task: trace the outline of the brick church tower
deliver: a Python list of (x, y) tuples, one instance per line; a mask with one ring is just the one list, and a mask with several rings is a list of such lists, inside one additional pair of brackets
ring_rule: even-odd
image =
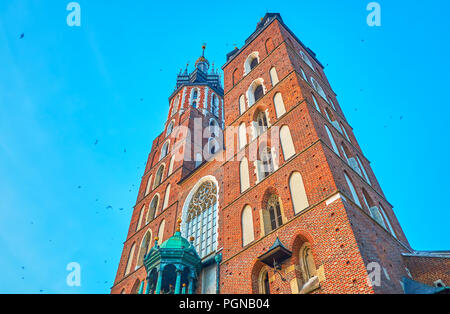
[(223, 69), (225, 85), (222, 89), (218, 71), (211, 67), (203, 52), (190, 73), (187, 68), (178, 75), (176, 89), (169, 98), (169, 114), (163, 132), (154, 140), (140, 188), (121, 258), (112, 293), (402, 293), (407, 285), (422, 283), (440, 285), (449, 280), (450, 254), (445, 252), (415, 252), (410, 246), (395, 215), (372, 170), (369, 161), (364, 155), (314, 52), (303, 44), (284, 23), (279, 14), (267, 13), (242, 47), (229, 53)]

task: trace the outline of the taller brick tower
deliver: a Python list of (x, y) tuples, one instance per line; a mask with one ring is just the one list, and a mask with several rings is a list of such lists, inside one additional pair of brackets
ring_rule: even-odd
[[(448, 281), (449, 253), (417, 252), (412, 250), (370, 166), (370, 162), (364, 155), (315, 54), (300, 41), (283, 22), (279, 14), (267, 13), (242, 47), (229, 53), (224, 67), (224, 87), (222, 91), (217, 72), (209, 69), (209, 63), (202, 54), (192, 73), (180, 72), (175, 92), (169, 97), (170, 109), (164, 132), (153, 142), (112, 293), (402, 293), (405, 289), (405, 278), (417, 279), (430, 285), (439, 280)], [(193, 248), (189, 266), (185, 260), (169, 258)], [(425, 263), (431, 272), (423, 272)], [(176, 233), (178, 218), (181, 225)]]

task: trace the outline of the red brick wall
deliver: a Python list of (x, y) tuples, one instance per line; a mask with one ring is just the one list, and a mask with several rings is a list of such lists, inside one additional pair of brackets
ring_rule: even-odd
[(430, 285), (433, 285), (434, 282), (438, 280), (442, 280), (446, 286), (450, 286), (450, 258), (428, 257), (422, 257), (404, 256), (403, 259), (411, 274), (414, 280)]

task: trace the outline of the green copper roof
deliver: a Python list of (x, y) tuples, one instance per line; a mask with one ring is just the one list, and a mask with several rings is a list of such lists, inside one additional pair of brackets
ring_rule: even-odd
[(161, 244), (160, 247), (162, 249), (189, 249), (191, 245), (188, 240), (182, 237), (180, 232), (176, 232), (173, 236)]

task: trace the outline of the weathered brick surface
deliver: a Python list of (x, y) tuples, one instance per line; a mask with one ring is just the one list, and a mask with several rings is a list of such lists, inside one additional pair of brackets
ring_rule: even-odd
[(450, 258), (426, 257), (408, 256), (404, 256), (403, 259), (406, 265), (414, 279), (429, 285), (433, 285), (435, 281), (441, 280), (445, 285), (450, 286)]

